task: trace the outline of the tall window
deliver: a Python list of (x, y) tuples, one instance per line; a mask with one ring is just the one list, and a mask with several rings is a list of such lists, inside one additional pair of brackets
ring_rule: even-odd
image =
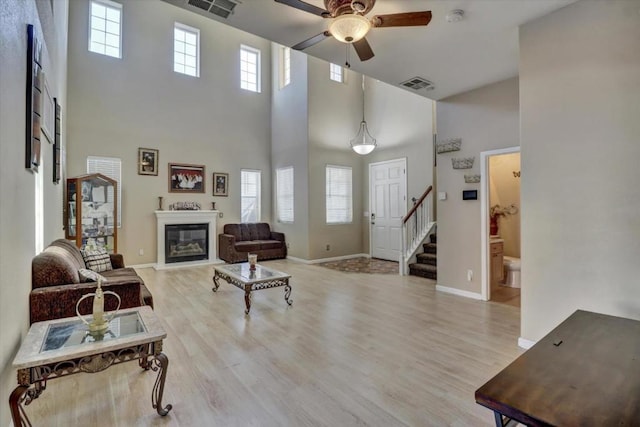
[(121, 51), (122, 13), (122, 5), (113, 1), (105, 0), (95, 0), (91, 1), (90, 14), (89, 51), (118, 58), (122, 57)]
[(240, 57), (240, 76), (241, 88), (249, 91), (258, 92), (262, 91), (260, 82), (261, 78), (260, 73), (260, 58), (261, 54), (260, 50), (247, 46), (241, 44)]
[(290, 166), (291, 167), (278, 168), (276, 171), (276, 198), (277, 220), (280, 222), (290, 223), (294, 222), (294, 168)]
[[(117, 181), (117, 203), (118, 207), (117, 218), (117, 226), (121, 228), (121, 211), (122, 207), (121, 198), (122, 191), (121, 168), (121, 159), (108, 157), (88, 156), (87, 159), (87, 173), (91, 174), (96, 173), (100, 173)], [(108, 193), (108, 199), (113, 200), (113, 195)], [(110, 187), (108, 191), (113, 191)]]
[(200, 33), (198, 29), (176, 22), (174, 25), (174, 71), (180, 73), (196, 77), (199, 77), (199, 41)]
[(352, 215), (352, 167), (326, 165), (326, 218), (327, 224), (334, 224), (351, 223), (353, 218)]
[(283, 88), (291, 83), (291, 51), (289, 47), (280, 46), (280, 67), (281, 73), (280, 88)]
[(341, 66), (331, 63), (330, 66), (330, 79), (337, 82), (343, 83), (344, 81), (343, 69)]
[(241, 172), (241, 222), (245, 223), (260, 222), (261, 186), (261, 171), (257, 170), (247, 170), (243, 169)]

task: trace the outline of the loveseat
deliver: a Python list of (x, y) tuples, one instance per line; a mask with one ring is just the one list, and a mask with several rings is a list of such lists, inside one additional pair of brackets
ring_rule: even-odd
[[(32, 263), (32, 290), (30, 294), (30, 323), (39, 321), (76, 316), (76, 303), (83, 295), (95, 292), (97, 285), (96, 281), (83, 281), (81, 273), (87, 271), (85, 262), (81, 252), (71, 240), (59, 239), (51, 243), (44, 251), (33, 258)], [(102, 285), (103, 291), (113, 291), (121, 297), (121, 309), (147, 305), (153, 307), (153, 297), (133, 268), (125, 268), (123, 256), (119, 254), (109, 254), (111, 269), (99, 272), (106, 280)], [(87, 314), (92, 312), (92, 298), (87, 298), (79, 307), (81, 313)], [(117, 299), (107, 296), (105, 300), (105, 311), (116, 310)]]
[(223, 260), (229, 263), (246, 262), (248, 253), (258, 254), (258, 260), (264, 260), (286, 258), (287, 254), (287, 249), (285, 241), (285, 237), (283, 233), (271, 231), (270, 227), (268, 223), (244, 223), (240, 224), (226, 224), (223, 229), (224, 233), (219, 235), (219, 257)]

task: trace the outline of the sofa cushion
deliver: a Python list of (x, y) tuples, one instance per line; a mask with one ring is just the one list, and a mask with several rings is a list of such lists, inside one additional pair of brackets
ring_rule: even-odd
[(142, 281), (135, 270), (135, 269), (129, 267), (125, 267), (127, 268), (115, 269), (106, 271), (99, 273), (108, 280), (119, 279), (138, 279)]
[(260, 245), (260, 249), (263, 250), (274, 249), (278, 249), (282, 248), (283, 244), (284, 243), (276, 240), (259, 240), (255, 242)]
[(112, 270), (112, 267), (109, 255), (104, 249), (98, 249), (96, 250), (85, 250), (81, 251), (87, 268), (96, 272), (101, 272), (105, 271)]
[(106, 279), (100, 274), (92, 270), (84, 268), (82, 268), (78, 270), (78, 273), (81, 281), (86, 282), (96, 282), (99, 280), (105, 281)]
[(44, 287), (78, 283), (80, 282), (78, 270), (86, 266), (78, 266), (72, 256), (65, 256), (66, 254), (62, 249), (50, 247), (32, 259), (32, 289)]
[(223, 230), (225, 235), (226, 234), (232, 235), (235, 237), (236, 241), (238, 241), (242, 240), (242, 235), (240, 225), (242, 224), (225, 224)]
[(269, 224), (265, 223), (257, 223), (259, 224), (255, 224), (256, 228), (256, 236), (254, 240), (270, 240), (271, 238), (271, 232)]
[(66, 239), (57, 239), (50, 244), (44, 251), (54, 251), (61, 254), (71, 261), (71, 262), (76, 264), (78, 269), (81, 268), (85, 268), (85, 263), (82, 255), (79, 248), (75, 244), (74, 242)]
[(243, 241), (239, 242), (236, 242), (235, 247), (235, 249), (239, 252), (249, 252), (256, 251), (260, 250), (260, 244), (254, 241)]

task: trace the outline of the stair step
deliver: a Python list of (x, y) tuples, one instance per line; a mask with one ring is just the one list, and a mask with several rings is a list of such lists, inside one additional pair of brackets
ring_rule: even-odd
[(423, 250), (425, 253), (436, 254), (437, 252), (437, 244), (435, 243), (424, 243), (423, 246)]
[(437, 255), (433, 253), (422, 253), (416, 255), (417, 261), (418, 263), (422, 264), (426, 264), (436, 266), (437, 264)]
[(434, 266), (426, 264), (415, 263), (409, 265), (409, 274), (435, 280), (437, 279), (437, 268)]
[(437, 244), (437, 234), (433, 234), (429, 235), (430, 242), (436, 244)]

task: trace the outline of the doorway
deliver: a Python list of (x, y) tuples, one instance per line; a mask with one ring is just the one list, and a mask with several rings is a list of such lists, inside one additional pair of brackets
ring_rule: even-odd
[(406, 158), (369, 164), (369, 178), (370, 220), (370, 252), (372, 257), (387, 260), (399, 262), (401, 241), (402, 220), (406, 212)]
[(481, 163), (481, 226), (482, 290), (482, 299), (486, 301), (490, 300), (514, 306), (520, 307), (520, 206), (520, 147), (509, 148), (482, 152), (480, 157)]

